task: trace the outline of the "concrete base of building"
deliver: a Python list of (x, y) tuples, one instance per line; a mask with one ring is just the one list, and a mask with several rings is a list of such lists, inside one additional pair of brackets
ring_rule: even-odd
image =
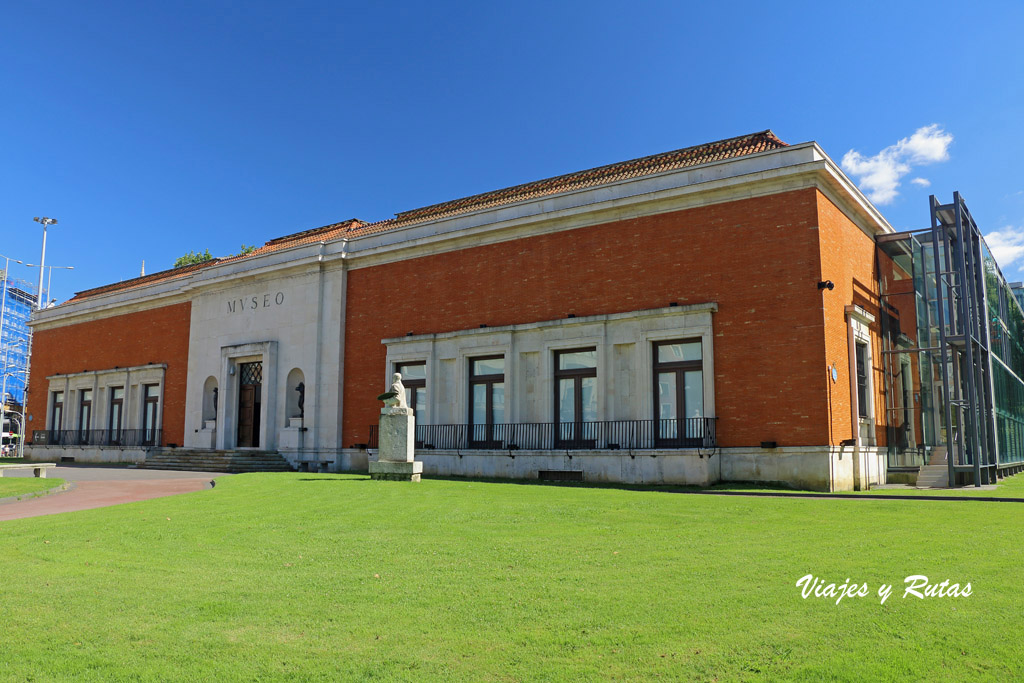
[(98, 464), (135, 464), (145, 462), (147, 449), (138, 447), (94, 446), (76, 447), (78, 446), (66, 447), (51, 445), (25, 445), (25, 459), (34, 462), (68, 462)]
[(721, 476), (722, 481), (780, 483), (796, 488), (823, 492), (861, 490), (886, 482), (885, 450), (874, 447), (812, 446), (811, 447), (747, 448), (723, 449)]
[[(584, 482), (651, 485), (687, 485), (705, 487), (721, 482), (753, 483), (788, 486), (799, 489), (819, 491), (848, 491), (885, 483), (885, 448), (822, 447), (807, 447), (700, 449), (628, 451), (588, 450), (563, 451), (493, 450), (447, 451), (417, 449), (416, 458), (423, 463), (423, 474), (430, 476), (511, 479), (536, 479), (556, 473), (577, 472)], [(376, 452), (344, 448), (333, 471), (366, 471), (375, 461)]]
[[(508, 451), (480, 450), (464, 451), (416, 450), (417, 475), (510, 479), (536, 479), (569, 472), (586, 482), (620, 484), (709, 486), (721, 482), (772, 484), (817, 491), (844, 491), (865, 489), (887, 481), (885, 448), (820, 447), (743, 448), (624, 451), (595, 450), (563, 451)], [(146, 448), (25, 446), (26, 460), (38, 462), (60, 462), (105, 463), (140, 463), (145, 461)], [(343, 449), (329, 453), (281, 452), (283, 456), (300, 469), (310, 468), (311, 457), (317, 461), (317, 468), (337, 472), (365, 472), (378, 465), (376, 450)]]
[(900, 470), (898, 471), (888, 471), (886, 477), (886, 483), (891, 484), (901, 484), (915, 486), (917, 482), (919, 472), (915, 471)]

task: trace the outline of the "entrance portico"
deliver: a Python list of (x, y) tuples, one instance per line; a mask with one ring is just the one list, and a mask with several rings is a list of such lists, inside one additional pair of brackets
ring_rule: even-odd
[(273, 426), (276, 413), (278, 347), (274, 340), (221, 347), (221, 356), (219, 385), (223, 388), (218, 404), (216, 446), (220, 451), (236, 448), (257, 448), (270, 451), (277, 447), (277, 433)]

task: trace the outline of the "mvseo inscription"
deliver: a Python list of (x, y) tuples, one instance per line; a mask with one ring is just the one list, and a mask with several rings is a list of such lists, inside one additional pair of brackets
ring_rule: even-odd
[(272, 294), (268, 293), (261, 295), (240, 298), (229, 300), (227, 304), (228, 313), (236, 313), (263, 308), (268, 308), (272, 306), (280, 306), (284, 304), (285, 298), (284, 293), (280, 291)]

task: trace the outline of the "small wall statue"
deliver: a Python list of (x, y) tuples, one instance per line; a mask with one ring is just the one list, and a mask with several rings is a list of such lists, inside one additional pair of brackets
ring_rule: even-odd
[(406, 394), (406, 390), (402, 382), (402, 378), (401, 374), (397, 372), (393, 374), (393, 381), (388, 392), (379, 395), (377, 399), (383, 401), (385, 405), (385, 409), (400, 409), (409, 410)]

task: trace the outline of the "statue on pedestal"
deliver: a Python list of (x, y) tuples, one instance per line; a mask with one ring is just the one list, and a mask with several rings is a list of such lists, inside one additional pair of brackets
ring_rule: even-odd
[(407, 401), (406, 390), (401, 380), (401, 374), (396, 372), (389, 390), (376, 397), (385, 403), (379, 422), (377, 461), (369, 461), (370, 478), (419, 482), (424, 463), (415, 460), (415, 416)]

